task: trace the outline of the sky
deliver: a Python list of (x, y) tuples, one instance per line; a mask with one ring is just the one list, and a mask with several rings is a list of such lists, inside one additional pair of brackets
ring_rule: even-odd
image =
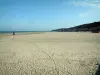
[(61, 28), (67, 28), (83, 24), (88, 23), (94, 22), (96, 21), (100, 21), (100, 0), (0, 0), (0, 31), (46, 31)]

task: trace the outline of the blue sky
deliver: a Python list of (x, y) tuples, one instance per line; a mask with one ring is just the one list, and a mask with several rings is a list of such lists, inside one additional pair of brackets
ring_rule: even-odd
[(28, 31), (44, 31), (60, 28), (64, 28), (71, 27), (82, 24), (87, 23), (95, 22), (96, 21), (100, 21), (100, 0), (0, 0), (0, 31)]

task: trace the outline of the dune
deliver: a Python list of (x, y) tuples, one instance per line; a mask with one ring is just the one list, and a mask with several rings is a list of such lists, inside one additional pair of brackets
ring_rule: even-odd
[(96, 72), (98, 68), (98, 65), (96, 64), (100, 64), (100, 34), (95, 34), (87, 32), (86, 33), (84, 32), (47, 32), (43, 33), (33, 33), (26, 35), (28, 34), (22, 33), (20, 35), (16, 33), (14, 40), (12, 40), (12, 36), (10, 33), (8, 36), (4, 35), (0, 35), (0, 75), (95, 75)]

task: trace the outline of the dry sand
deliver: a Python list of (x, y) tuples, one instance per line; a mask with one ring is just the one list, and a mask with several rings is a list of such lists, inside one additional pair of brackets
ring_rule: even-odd
[(0, 35), (0, 75), (95, 75), (95, 73), (98, 67), (99, 66), (95, 64), (100, 64), (100, 34), (94, 33), (87, 33), (76, 32), (78, 33), (72, 32), (45, 32), (47, 33), (42, 33), (36, 34), (38, 33), (32, 33), (28, 35), (23, 34), (25, 35), (18, 34), (16, 35), (14, 40), (12, 40), (12, 36), (10, 35), (8, 36), (4, 35)]

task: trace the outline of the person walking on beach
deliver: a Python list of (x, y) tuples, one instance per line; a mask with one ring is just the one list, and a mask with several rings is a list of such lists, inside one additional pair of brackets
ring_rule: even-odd
[(14, 40), (15, 32), (13, 32), (12, 37), (13, 41)]

